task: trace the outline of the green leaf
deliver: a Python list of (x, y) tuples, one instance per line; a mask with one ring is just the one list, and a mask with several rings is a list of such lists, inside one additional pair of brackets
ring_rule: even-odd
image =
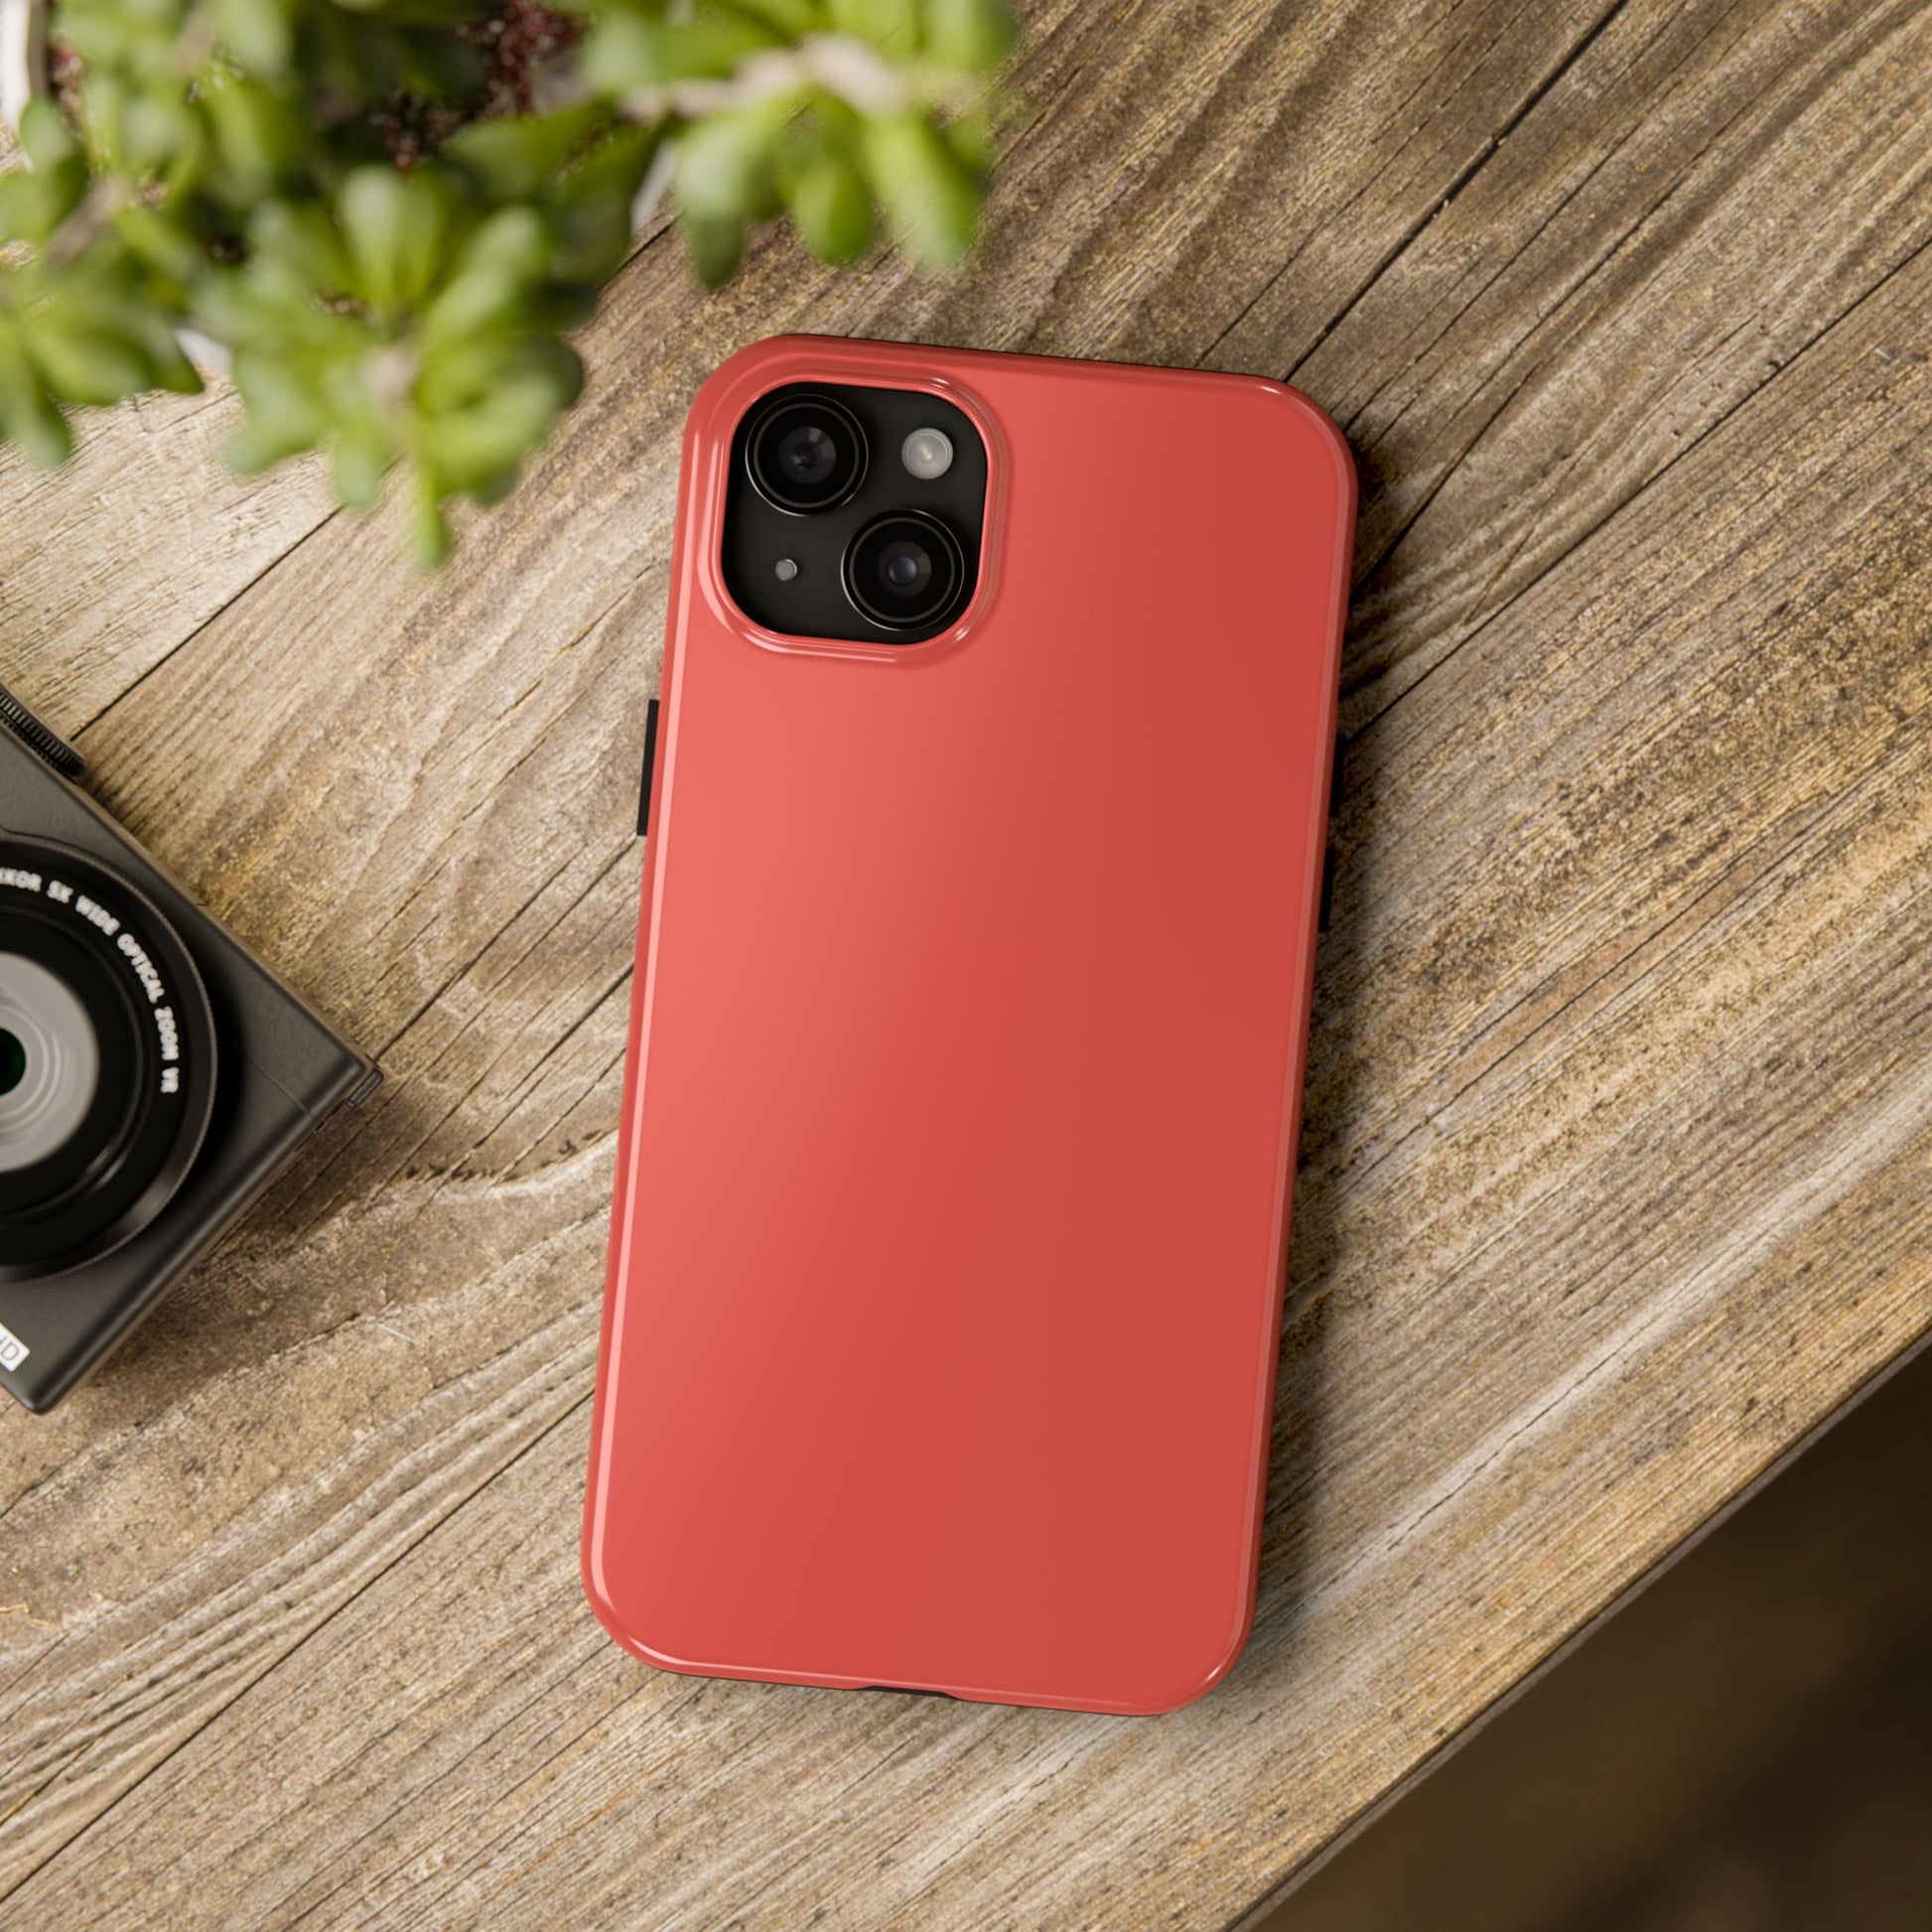
[(357, 290), (376, 311), (391, 319), (414, 303), (435, 279), (443, 263), (452, 224), (451, 197), (440, 178), (421, 171), (404, 177), (389, 167), (367, 166), (349, 174), (338, 198), (339, 214), (356, 274)]
[(29, 363), (14, 327), (0, 317), (0, 431), (42, 469), (56, 469), (71, 451), (71, 436), (69, 425)]
[(939, 271), (957, 264), (974, 245), (981, 188), (934, 126), (921, 115), (906, 115), (867, 125), (863, 133), (868, 171), (899, 245), (918, 267)]
[(247, 416), (224, 441), (221, 452), (224, 463), (237, 474), (245, 476), (257, 475), (294, 456), (314, 447), (314, 438), (297, 438), (290, 435), (286, 425), (267, 423)]
[(828, 152), (805, 165), (791, 186), (790, 208), (799, 233), (814, 255), (828, 263), (846, 262), (864, 253), (871, 244), (873, 225), (872, 200), (867, 185), (857, 169), (842, 157)]
[(204, 101), (220, 160), (233, 174), (242, 192), (251, 198), (265, 196), (285, 173), (292, 172), (300, 159), (307, 132), (293, 105), (252, 82), (238, 79), (208, 89)]
[(750, 108), (718, 113), (696, 123), (679, 137), (676, 179), (680, 203), (688, 213), (714, 217), (733, 217), (742, 223), (772, 212), (776, 195), (773, 176), (776, 140), (789, 108), (774, 101)]
[(512, 328), (531, 291), (539, 284), (552, 254), (552, 241), (541, 215), (528, 206), (514, 206), (501, 209), (482, 224), (468, 243), (454, 275), (426, 309), (424, 331), (427, 342), (483, 331), (493, 325)]
[(44, 470), (58, 469), (72, 451), (72, 432), (64, 414), (38, 385), (31, 385), (19, 393), (0, 397), (6, 440), (16, 444), (37, 467)]
[(656, 82), (662, 77), (659, 45), (661, 26), (628, 9), (617, 9), (599, 14), (593, 21), (581, 49), (580, 60), (587, 80), (597, 91), (614, 94)]
[(941, 130), (943, 139), (972, 179), (983, 185), (990, 179), (994, 160), (994, 129), (992, 115), (986, 103), (982, 103), (965, 112), (954, 115), (945, 122)]
[(419, 474), (411, 497), (412, 506), (409, 527), (409, 545), (416, 562), (422, 569), (433, 570), (447, 559), (451, 545), (450, 530), (436, 486), (426, 475)]
[(925, 53), (936, 65), (971, 73), (986, 73), (999, 66), (1012, 48), (1018, 30), (1011, 9), (1000, 0), (925, 0)]
[(295, 42), (288, 11), (275, 0), (211, 0), (211, 13), (221, 40), (243, 66), (263, 74), (280, 74), (288, 69)]
[(50, 170), (78, 155), (78, 146), (59, 107), (49, 98), (35, 97), (28, 102), (22, 112), (19, 131), (21, 146), (34, 169)]
[(865, 38), (889, 52), (908, 56), (916, 50), (919, 38), (919, 8), (916, 0), (830, 0), (829, 13), (836, 30)]
[(551, 273), (562, 281), (600, 285), (616, 273), (629, 254), (632, 242), (631, 207), (663, 136), (656, 127), (628, 125), (617, 128), (557, 184), (545, 198), (558, 249)]
[(154, 386), (178, 393), (199, 393), (204, 386), (201, 376), (182, 348), (169, 320), (160, 310), (130, 305), (127, 324), (139, 340), (148, 357), (150, 380)]
[(754, 19), (782, 40), (795, 40), (819, 29), (824, 24), (820, 9), (814, 0), (732, 0), (723, 10)]
[(464, 100), (482, 92), (487, 81), (487, 71), (480, 52), (440, 27), (434, 31), (412, 31), (395, 34), (392, 42), (397, 72), (402, 91), (432, 100)]
[(354, 507), (367, 507), (377, 499), (392, 453), (386, 440), (372, 423), (353, 424), (340, 432), (333, 457), (332, 479), (336, 494), (343, 503)]
[(746, 235), (746, 223), (728, 215), (713, 215), (687, 210), (682, 221), (688, 255), (695, 275), (706, 287), (717, 288), (730, 281), (743, 259)]
[[(199, 144), (201, 123), (183, 95), (129, 93), (121, 121), (122, 146), (113, 169), (136, 177), (166, 172), (184, 152), (194, 149)], [(89, 101), (93, 100), (95, 88), (89, 87)]]
[(194, 239), (172, 215), (157, 208), (136, 205), (119, 208), (114, 217), (114, 229), (134, 257), (154, 272), (177, 282), (187, 282), (203, 265), (203, 252)]
[(547, 223), (540, 212), (529, 205), (513, 205), (497, 209), (475, 229), (459, 253), (455, 266), (459, 275), (485, 273), (509, 280), (520, 286), (534, 285), (543, 276), (553, 249)]
[(537, 291), (527, 304), (526, 319), (532, 327), (559, 333), (578, 329), (588, 324), (597, 313), (600, 296), (599, 287), (591, 283), (561, 284), (552, 283)]
[(781, 44), (783, 38), (747, 17), (713, 16), (688, 24), (673, 24), (625, 8), (598, 13), (584, 44), (581, 58), (587, 79), (600, 91), (614, 93), (664, 86), (682, 80), (726, 77), (754, 54)]
[(85, 170), (75, 161), (45, 168), (18, 169), (0, 178), (0, 235), (8, 239), (44, 242), (78, 205), (86, 190)]
[(578, 107), (548, 115), (506, 116), (473, 122), (458, 131), (444, 151), (450, 160), (474, 172), (493, 200), (500, 201), (530, 197), (557, 172), (569, 155), (593, 133), (608, 111), (601, 103), (589, 102)]
[(348, 13), (373, 19), (373, 24), (359, 27), (355, 30), (363, 35), (373, 31), (373, 25), (414, 29), (452, 27), (463, 21), (474, 19), (488, 9), (477, 0), (334, 0), (334, 4)]
[[(236, 350), (232, 377), (248, 411), (243, 432), (229, 443), (229, 460), (240, 470), (258, 469), (318, 443), (328, 423), (313, 386), (283, 359), (251, 350)], [(258, 462), (243, 461), (236, 451), (243, 446)]]
[(425, 462), (448, 486), (466, 492), (492, 487), (505, 469), (514, 470), (523, 458), (542, 442), (567, 401), (545, 370), (528, 369), (469, 408), (439, 417), (424, 425), (423, 452)]
[(22, 319), (25, 351), (50, 390), (63, 401), (91, 405), (108, 405), (151, 386), (147, 358), (132, 344), (104, 330), (79, 327), (70, 313), (40, 311)]
[(438, 340), (429, 345), (415, 384), (414, 403), (423, 416), (439, 416), (466, 407), (506, 379), (516, 366), (519, 344), (498, 332)]
[(320, 291), (346, 292), (356, 274), (338, 227), (323, 208), (315, 205), (270, 200), (258, 209), (250, 224), (249, 238), (256, 262), (270, 260), (284, 265), (304, 282)]

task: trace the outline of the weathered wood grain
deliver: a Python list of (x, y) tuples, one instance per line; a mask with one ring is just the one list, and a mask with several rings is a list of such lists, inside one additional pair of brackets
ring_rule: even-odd
[(199, 396), (145, 396), (113, 412), (95, 412), (81, 427), (77, 457), (53, 481), (9, 453), (0, 467), (0, 675), (33, 688), (38, 709), (63, 730), (77, 730), (204, 624), (327, 518), (330, 510), (325, 471), (308, 461), (261, 479), (236, 479), (219, 464), (218, 448), (238, 419), (237, 405), (223, 383)]
[[(1824, 328), (1932, 237), (1932, 143), (1925, 138), (1924, 87), (1932, 67), (1932, 17), (1914, 0), (1870, 7), (1769, 8), (1702, 1), (1625, 6), (1455, 200), (1292, 372), (1342, 419), (1376, 487), (1364, 507), (1344, 726), (1356, 731), (1805, 348)], [(1259, 304), (1216, 355), (1261, 354), (1273, 314)]]
[[(176, 867), (391, 1069), (368, 1120), (336, 1129), (107, 1375), (47, 1424), (0, 1423), (7, 1522), (0, 1627), (0, 1923), (868, 1925), (1222, 1925), (1507, 1686), (1932, 1319), (1923, 956), (1932, 909), (1932, 536), (1923, 513), (1932, 408), (1922, 176), (1932, 137), (1904, 116), (1927, 44), (1926, 8), (1464, 5), (1060, 9), (1042, 17), (985, 272), (953, 288), (809, 274), (777, 243), (724, 299), (700, 302), (663, 246), (633, 263), (591, 341), (601, 380), (517, 500), (478, 522), (449, 575), (411, 578), (382, 523), (337, 518), (169, 648), (64, 687), (109, 797)], [(1155, 1725), (665, 1680), (608, 1647), (577, 1593), (574, 1541), (633, 894), (634, 756), (656, 653), (677, 423), (699, 375), (739, 342), (793, 326), (1290, 368), (1350, 417), (1368, 457), (1366, 596), (1349, 657), (1355, 715), (1334, 924), (1322, 956), (1261, 1614), (1250, 1658), (1203, 1706)], [(1731, 350), (1744, 315), (1770, 317), (1782, 367)]]

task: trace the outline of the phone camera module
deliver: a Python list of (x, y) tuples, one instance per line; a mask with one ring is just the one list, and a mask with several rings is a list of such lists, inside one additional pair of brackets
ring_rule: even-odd
[(848, 598), (863, 615), (880, 625), (896, 629), (915, 629), (936, 622), (955, 605), (966, 577), (964, 553), (957, 538), (940, 520), (920, 512), (902, 512), (878, 518), (858, 533), (845, 557), (845, 581)]
[(976, 594), (987, 523), (989, 465), (985, 439), (965, 412), (947, 397), (925, 389), (807, 381), (766, 389), (748, 406), (734, 427), (717, 558), (725, 592), (747, 621), (768, 635), (808, 646), (838, 641), (898, 647), (923, 643), (950, 629)]
[(784, 511), (803, 515), (830, 509), (847, 500), (863, 482), (867, 464), (867, 442), (857, 419), (844, 406), (825, 396), (793, 397), (773, 405), (756, 425), (749, 444), (749, 468), (753, 483), (767, 502)]

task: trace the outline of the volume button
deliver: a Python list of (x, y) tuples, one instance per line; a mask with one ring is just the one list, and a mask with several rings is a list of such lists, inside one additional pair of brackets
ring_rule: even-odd
[(650, 805), (659, 718), (659, 699), (653, 698), (648, 702), (642, 759), (641, 782), (637, 818), (637, 836), (648, 837)]

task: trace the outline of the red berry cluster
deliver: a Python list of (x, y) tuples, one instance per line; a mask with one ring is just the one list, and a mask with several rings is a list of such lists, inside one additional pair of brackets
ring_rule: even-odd
[(485, 97), (479, 111), (483, 115), (531, 111), (534, 77), (543, 65), (576, 44), (585, 30), (582, 19), (542, 4), (542, 0), (507, 0), (499, 9), (482, 19), (461, 24), (456, 32), (483, 55), (488, 69)]

